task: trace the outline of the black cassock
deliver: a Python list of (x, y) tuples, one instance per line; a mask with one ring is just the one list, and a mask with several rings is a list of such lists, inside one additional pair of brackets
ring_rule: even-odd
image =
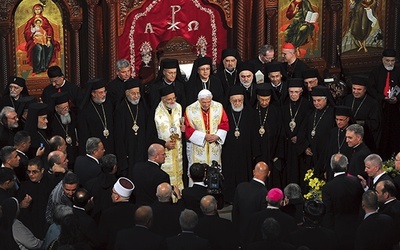
[(220, 79), (222, 86), (224, 94), (224, 96), (228, 95), (228, 91), (230, 87), (240, 84), (240, 83), (238, 75), (238, 71), (235, 69), (232, 73), (232, 74), (226, 71), (224, 67), (222, 70), (218, 71), (217, 76)]
[(45, 219), (45, 214), (49, 195), (57, 183), (62, 179), (63, 175), (49, 175), (45, 173), (41, 181), (36, 183), (29, 181), (23, 182), (17, 194), (17, 198), (20, 202), (24, 199), (27, 194), (32, 197), (32, 202), (28, 208), (21, 208), (19, 218), (32, 232), (38, 239), (43, 239), (46, 234), (48, 226)]
[(204, 86), (202, 82), (199, 77), (198, 75), (193, 82), (188, 82), (186, 88), (186, 92), (187, 104), (189, 105), (197, 101), (198, 93), (205, 88), (209, 90), (212, 94), (213, 96), (213, 100), (218, 102), (223, 103), (224, 99), (224, 93), (222, 85), (220, 81), (216, 76), (212, 75), (210, 75), (209, 79)]
[(125, 95), (125, 81), (118, 77), (117, 77), (108, 83), (106, 88), (107, 90), (107, 97), (111, 102), (113, 106), (113, 110), (117, 109), (116, 108), (119, 104), (124, 99)]
[[(298, 101), (294, 102), (289, 99), (282, 107), (282, 139), (284, 144), (285, 174), (286, 172), (287, 183), (300, 183), (304, 179), (304, 175), (307, 170), (304, 160), (304, 152), (307, 146), (307, 144), (304, 136), (301, 136), (305, 133), (307, 124), (307, 118), (311, 110), (311, 106), (310, 102), (302, 97)], [(292, 131), (289, 125), (292, 119), (294, 117), (295, 126)], [(294, 137), (298, 137), (296, 143), (294, 143), (290, 140)]]
[[(112, 105), (110, 101), (106, 99), (104, 103), (100, 104), (96, 104), (90, 99), (79, 113), (78, 118), (79, 120), (78, 125), (79, 147), (79, 153), (82, 155), (86, 154), (85, 146), (86, 142), (89, 137), (95, 137), (99, 138), (102, 142), (106, 151), (104, 152), (107, 154), (114, 153), (114, 137), (113, 114)], [(108, 135), (106, 138), (105, 121), (107, 124), (106, 128), (108, 131)]]
[[(67, 92), (70, 106), (70, 109), (76, 113), (79, 106), (82, 100), (83, 96), (83, 94), (80, 88), (76, 85), (66, 80), (64, 84), (60, 89), (60, 92)], [(51, 106), (53, 105), (54, 99), (51, 98), (51, 94), (52, 95), (58, 92), (59, 91), (55, 87), (50, 84), (50, 85), (46, 86), (41, 96), (42, 101), (47, 104)]]
[[(233, 202), (234, 193), (237, 185), (242, 182), (246, 182), (251, 179), (253, 166), (252, 165), (254, 136), (253, 131), (254, 112), (251, 108), (245, 105), (242, 112), (234, 112), (229, 104), (226, 111), (229, 121), (229, 129), (222, 150), (222, 167), (224, 178), (224, 199), (229, 202)], [(235, 135), (237, 130), (240, 134), (237, 138)], [(235, 120), (237, 125), (238, 129), (236, 130)]]
[[(115, 151), (118, 162), (118, 172), (124, 176), (129, 176), (127, 172), (132, 172), (134, 165), (138, 162), (142, 162), (147, 159), (146, 124), (148, 113), (146, 106), (141, 99), (138, 105), (134, 105), (125, 98), (118, 106), (115, 113), (115, 121), (114, 125), (115, 131)], [(136, 120), (136, 124), (138, 127), (137, 132), (133, 131), (134, 125), (134, 120)]]
[(256, 146), (254, 152), (255, 158), (255, 162), (264, 161), (270, 166), (271, 174), (269, 178), (268, 184), (269, 184), (267, 188), (277, 187), (282, 188), (282, 180), (281, 176), (282, 172), (282, 164), (273, 164), (274, 158), (282, 159), (284, 156), (279, 154), (283, 152), (280, 147), (282, 144), (279, 143), (281, 127), (281, 116), (279, 112), (279, 108), (274, 105), (270, 105), (266, 108), (263, 108), (257, 105), (254, 115), (253, 130)]
[(345, 155), (350, 161), (353, 149), (349, 147), (346, 141), (346, 129), (340, 129), (336, 127), (333, 127), (329, 133), (327, 143), (327, 147), (325, 151), (324, 155), (321, 159), (321, 164), (325, 165), (324, 166), (323, 168), (324, 170), (322, 171), (326, 172), (326, 177), (328, 181), (332, 179), (333, 179), (334, 174), (331, 168), (330, 161), (332, 155), (335, 154), (339, 153)]
[(321, 178), (323, 174), (323, 165), (321, 159), (327, 147), (327, 138), (331, 129), (335, 126), (334, 108), (327, 103), (327, 106), (321, 110), (314, 109), (309, 115), (308, 120), (307, 128), (305, 136), (308, 143), (307, 147), (310, 147), (313, 155), (307, 157), (307, 164), (309, 169), (314, 167), (314, 172), (316, 176)]
[(352, 108), (353, 115), (358, 124), (362, 125), (364, 129), (364, 135), (363, 140), (374, 153), (376, 151), (382, 130), (381, 123), (382, 116), (378, 102), (370, 96), (366, 94), (365, 96), (360, 98), (355, 98), (352, 94), (345, 97), (344, 101), (344, 105)]
[(78, 151), (77, 144), (77, 119), (76, 115), (72, 112), (70, 112), (71, 118), (71, 122), (67, 125), (62, 124), (60, 116), (55, 112), (50, 116), (49, 123), (50, 128), (51, 132), (51, 136), (59, 135), (64, 138), (67, 143), (67, 153), (68, 163), (70, 170), (74, 166), (75, 160), (77, 156)]

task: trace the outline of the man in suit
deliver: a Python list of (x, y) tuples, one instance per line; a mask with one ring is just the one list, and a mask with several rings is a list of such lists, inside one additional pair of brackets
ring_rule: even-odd
[(194, 231), (198, 235), (203, 238), (208, 239), (213, 250), (224, 250), (237, 249), (237, 238), (233, 238), (232, 235), (234, 235), (234, 229), (232, 226), (232, 221), (219, 217), (217, 209), (217, 200), (211, 195), (206, 195), (201, 199), (200, 206), (204, 216), (201, 217)]
[(264, 162), (258, 162), (255, 166), (253, 173), (253, 179), (249, 182), (244, 182), (239, 184), (236, 189), (234, 199), (232, 211), (232, 221), (236, 231), (240, 237), (240, 241), (242, 240), (250, 217), (255, 213), (261, 211), (266, 208), (267, 204), (265, 198), (267, 194), (267, 189), (265, 186), (265, 182), (269, 174), (269, 166)]
[(186, 209), (181, 212), (179, 219), (180, 224), (182, 232), (176, 236), (167, 239), (167, 243), (168, 249), (172, 250), (176, 249), (187, 250), (192, 250), (209, 249), (209, 241), (196, 235), (193, 231), (196, 226), (198, 222), (198, 217), (195, 212), (191, 210)]
[(349, 161), (348, 173), (354, 176), (360, 175), (366, 178), (366, 175), (364, 171), (364, 160), (371, 152), (370, 150), (363, 141), (364, 131), (363, 126), (356, 124), (352, 124), (346, 128), (346, 140), (348, 147), (352, 148), (352, 152), (351, 157)]
[(182, 199), (184, 203), (185, 208), (195, 211), (199, 217), (203, 215), (200, 208), (200, 201), (203, 197), (207, 195), (207, 188), (204, 183), (205, 175), (205, 164), (199, 163), (193, 163), (189, 170), (190, 177), (193, 181), (193, 186), (186, 188), (182, 190)]
[(159, 167), (164, 163), (166, 155), (165, 150), (163, 146), (159, 144), (152, 144), (148, 149), (148, 161), (140, 163), (135, 164), (134, 170), (132, 172), (129, 177), (135, 184), (137, 188), (135, 193), (136, 197), (136, 204), (143, 205), (151, 205), (157, 200), (156, 193), (157, 186), (163, 182), (170, 183), (170, 178), (168, 174)]
[(282, 190), (275, 188), (269, 190), (266, 199), (268, 205), (267, 208), (261, 211), (254, 214), (250, 217), (245, 231), (244, 240), (243, 246), (246, 246), (254, 242), (263, 240), (262, 233), (262, 224), (266, 218), (271, 217), (278, 221), (281, 226), (281, 231), (277, 239), (282, 240), (286, 240), (289, 238), (289, 234), (295, 230), (296, 226), (294, 218), (284, 213), (279, 209), (282, 205), (284, 196)]
[(108, 97), (111, 102), (113, 106), (113, 110), (117, 109), (116, 108), (124, 98), (125, 88), (126, 83), (130, 78), (131, 80), (131, 67), (130, 62), (126, 59), (121, 59), (116, 62), (116, 76), (112, 81), (107, 84)]
[(382, 204), (379, 208), (378, 212), (384, 214), (389, 215), (393, 219), (396, 231), (396, 242), (399, 246), (400, 236), (400, 201), (396, 199), (395, 195), (396, 193), (396, 188), (392, 181), (387, 180), (383, 180), (378, 182), (375, 190), (378, 198), (378, 202)]
[(361, 223), (357, 229), (356, 233), (355, 242), (355, 248), (353, 248), (357, 250), (374, 249), (392, 249), (393, 244), (395, 240), (394, 235), (394, 227), (393, 220), (390, 216), (383, 214), (377, 213), (378, 205), (378, 201), (377, 194), (372, 190), (367, 190), (362, 197), (362, 207), (365, 212), (364, 220)]
[(136, 212), (136, 206), (129, 202), (130, 197), (135, 187), (135, 185), (128, 179), (124, 177), (120, 177), (114, 185), (112, 191), (111, 199), (115, 205), (107, 210), (101, 215), (99, 225), (99, 232), (101, 243), (107, 246), (107, 249), (114, 249), (115, 241), (118, 231), (125, 229), (130, 228), (134, 226), (134, 219), (132, 215)]
[(95, 177), (101, 173), (101, 167), (99, 163), (99, 159), (103, 157), (105, 150), (102, 141), (98, 138), (92, 137), (87, 139), (86, 146), (86, 156), (78, 156), (75, 163), (74, 170), (78, 176), (82, 185), (85, 185), (87, 181)]
[(135, 222), (135, 226), (131, 228), (121, 230), (117, 233), (116, 240), (115, 249), (122, 250), (138, 249), (149, 250), (161, 250), (166, 249), (165, 239), (161, 236), (149, 230), (151, 228), (153, 217), (152, 209), (148, 206), (141, 206), (135, 211), (134, 218)]
[[(156, 195), (158, 200), (152, 204), (153, 218), (153, 222), (151, 230), (155, 233), (164, 237), (169, 237), (177, 235), (180, 232), (179, 217), (181, 213), (184, 209), (184, 207), (180, 199), (181, 198), (179, 189), (175, 186), (173, 187), (167, 183), (162, 183), (157, 186), (157, 190)], [(173, 193), (178, 199), (178, 203), (172, 203), (172, 197)], [(168, 230), (164, 229), (168, 228)]]
[(367, 180), (365, 179), (360, 175), (357, 176), (359, 179), (364, 190), (375, 190), (376, 186), (379, 181), (386, 180), (392, 181), (391, 177), (382, 169), (382, 159), (379, 155), (375, 154), (371, 154), (366, 157), (364, 161), (365, 165), (365, 171), (368, 175), (368, 179)]
[(331, 168), (334, 175), (334, 178), (325, 185), (322, 189), (323, 202), (326, 207), (326, 212), (324, 220), (324, 227), (334, 230), (340, 249), (354, 249), (354, 233), (358, 225), (358, 218), (363, 190), (358, 180), (355, 176), (346, 175), (348, 160), (346, 156), (340, 153), (332, 155), (330, 162)]
[(263, 74), (264, 80), (262, 83), (266, 81), (267, 75), (267, 71), (266, 69), (269, 63), (271, 63), (274, 59), (274, 55), (275, 53), (274, 48), (272, 45), (266, 44), (261, 47), (259, 53), (256, 58), (250, 59), (249, 62), (254, 65), (254, 72), (260, 71)]
[(73, 198), (73, 213), (77, 216), (79, 223), (79, 230), (85, 237), (88, 241), (91, 247), (95, 247), (99, 245), (100, 240), (98, 237), (98, 228), (96, 223), (92, 217), (87, 214), (86, 207), (90, 201), (91, 197), (86, 189), (80, 188), (74, 193)]

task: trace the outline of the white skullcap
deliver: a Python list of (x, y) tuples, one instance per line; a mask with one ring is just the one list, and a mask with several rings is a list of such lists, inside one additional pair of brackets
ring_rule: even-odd
[(133, 183), (128, 179), (124, 177), (120, 177), (114, 185), (114, 189), (116, 193), (123, 197), (130, 197), (130, 196), (133, 191), (135, 187)]
[(209, 97), (213, 98), (211, 97), (213, 97), (212, 93), (208, 90), (206, 89), (201, 90), (198, 94), (198, 100)]

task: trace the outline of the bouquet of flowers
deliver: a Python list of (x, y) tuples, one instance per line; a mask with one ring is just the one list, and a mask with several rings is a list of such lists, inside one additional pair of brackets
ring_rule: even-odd
[(326, 183), (325, 181), (318, 178), (314, 176), (314, 169), (309, 169), (305, 175), (304, 179), (308, 184), (309, 189), (308, 193), (304, 195), (304, 198), (307, 200), (316, 200), (314, 199), (322, 200), (322, 188)]
[(383, 162), (383, 164), (382, 168), (387, 174), (393, 178), (398, 175), (400, 174), (400, 172), (396, 169), (395, 164), (395, 157), (393, 156), (388, 160)]

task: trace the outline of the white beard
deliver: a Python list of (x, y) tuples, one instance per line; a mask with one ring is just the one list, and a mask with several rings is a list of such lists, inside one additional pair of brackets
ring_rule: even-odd
[(392, 71), (394, 68), (394, 66), (385, 66), (384, 64), (384, 66), (387, 71)]
[(43, 130), (47, 129), (47, 125), (43, 126), (38, 126), (38, 129), (43, 129)]
[(13, 98), (16, 98), (18, 95), (15, 93), (10, 92), (10, 96)]
[(71, 116), (69, 112), (64, 115), (60, 115), (60, 118), (63, 125), (66, 125), (71, 123)]
[(170, 109), (174, 109), (177, 105), (176, 101), (175, 103), (171, 105), (172, 104), (165, 104), (166, 107)]
[(232, 108), (233, 111), (238, 112), (242, 111), (244, 107), (243, 103), (240, 107), (236, 108), (235, 108), (233, 104), (231, 104)]
[(10, 128), (18, 128), (19, 124), (18, 123), (12, 124), (9, 123), (8, 126)]
[(140, 99), (139, 97), (137, 100), (134, 100), (129, 97), (127, 97), (127, 100), (133, 105), (137, 105), (139, 103)]
[(105, 102), (106, 98), (102, 99), (94, 98), (92, 98), (93, 102), (95, 102), (97, 104), (101, 104)]

